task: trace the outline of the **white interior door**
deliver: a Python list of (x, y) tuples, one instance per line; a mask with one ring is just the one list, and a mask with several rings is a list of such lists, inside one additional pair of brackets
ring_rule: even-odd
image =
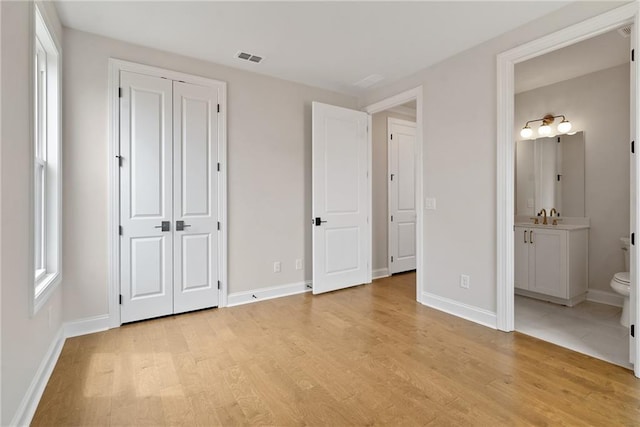
[(313, 216), (313, 293), (316, 294), (362, 284), (368, 282), (371, 238), (371, 229), (368, 222), (370, 206), (368, 167), (368, 115), (362, 112), (314, 102), (312, 106), (312, 184)]
[(218, 90), (214, 88), (178, 82), (163, 78), (121, 71), (120, 141), (121, 169), (120, 173), (121, 241), (121, 319), (122, 323), (217, 306), (219, 305), (218, 272), (218, 155), (219, 133), (217, 116)]
[(164, 79), (126, 72), (121, 72), (121, 84), (122, 93), (120, 113), (121, 197), (121, 278), (121, 322), (127, 322), (170, 314), (173, 308), (172, 234), (170, 228), (172, 217), (172, 81)]
[(174, 313), (190, 311), (209, 307), (218, 306), (219, 295), (217, 283), (218, 273), (218, 256), (217, 225), (218, 213), (217, 174), (218, 136), (217, 114), (218, 94), (216, 89), (179, 82), (173, 82), (174, 128), (173, 154), (174, 164), (174, 210), (173, 214), (175, 227), (174, 248)]
[(416, 269), (416, 218), (415, 195), (415, 152), (416, 126), (415, 122), (389, 118), (388, 123), (389, 195), (389, 269), (392, 274)]

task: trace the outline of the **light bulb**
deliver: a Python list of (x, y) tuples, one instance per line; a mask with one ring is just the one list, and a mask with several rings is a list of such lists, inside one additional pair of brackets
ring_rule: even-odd
[(563, 133), (565, 133), (571, 130), (572, 126), (570, 122), (565, 119), (559, 124), (558, 124), (557, 128), (558, 132)]
[(545, 124), (543, 124), (543, 125), (539, 127), (538, 132), (539, 135), (544, 136), (549, 135), (551, 132), (551, 128), (549, 125)]
[(520, 133), (521, 137), (525, 138), (529, 138), (532, 136), (533, 132), (533, 131), (529, 126), (525, 126), (521, 131)]

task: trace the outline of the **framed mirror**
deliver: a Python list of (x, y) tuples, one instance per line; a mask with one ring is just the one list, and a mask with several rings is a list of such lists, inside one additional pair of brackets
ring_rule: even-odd
[(544, 207), (548, 214), (552, 207), (556, 209), (560, 216), (569, 217), (585, 217), (585, 163), (584, 132), (577, 132), (571, 135), (567, 134), (516, 142), (516, 204), (515, 209), (516, 215), (523, 215), (536, 216)]

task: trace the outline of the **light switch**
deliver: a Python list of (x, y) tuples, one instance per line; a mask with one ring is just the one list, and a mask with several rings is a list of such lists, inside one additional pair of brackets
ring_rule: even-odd
[(425, 209), (430, 210), (435, 210), (436, 208), (436, 199), (434, 198), (426, 198), (425, 201)]

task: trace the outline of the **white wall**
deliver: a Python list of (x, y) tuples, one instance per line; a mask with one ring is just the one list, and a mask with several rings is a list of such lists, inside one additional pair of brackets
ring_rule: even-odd
[[(65, 117), (64, 235), (65, 319), (79, 319), (107, 313), (107, 145), (107, 70), (108, 58), (112, 57), (226, 81), (228, 85), (228, 153), (229, 289), (232, 293), (271, 286), (301, 282), (311, 278), (311, 102), (316, 101), (353, 108), (357, 99), (327, 91), (114, 40), (74, 30), (65, 29), (64, 109)], [(304, 258), (305, 270), (295, 270), (295, 258)], [(282, 261), (282, 273), (273, 273), (273, 261)]]
[[(1, 16), (1, 71), (0, 90), (2, 94), (0, 115), (2, 122), (0, 149), (0, 226), (1, 233), (0, 252), (2, 267), (0, 274), (1, 292), (1, 375), (2, 379), (1, 388), (2, 425), (7, 425), (11, 422), (48, 350), (61, 327), (62, 306), (61, 289), (57, 289), (46, 304), (34, 317), (30, 316), (28, 288), (33, 285), (33, 272), (29, 269), (30, 249), (30, 207), (32, 158), (31, 151), (31, 70), (32, 35), (34, 8), (32, 2), (0, 2)], [(61, 28), (53, 7), (48, 3), (43, 6), (47, 14), (57, 27), (54, 32), (61, 35)], [(52, 317), (50, 325), (48, 318), (50, 309)]]
[[(613, 8), (622, 3), (598, 2), (581, 2), (571, 4), (556, 12), (498, 37), (393, 84), (376, 90), (360, 100), (360, 105), (367, 105), (423, 84), (424, 162), (424, 196), (437, 198), (437, 210), (426, 210), (424, 216), (424, 287), (427, 292), (461, 303), (496, 313), (496, 124), (497, 120), (496, 55), (502, 52)], [(470, 289), (460, 289), (458, 276), (462, 273), (471, 275)]]
[(373, 233), (372, 240), (373, 264), (374, 275), (376, 270), (387, 269), (389, 260), (388, 249), (388, 160), (388, 118), (395, 118), (415, 122), (415, 117), (408, 116), (387, 111), (383, 111), (372, 115), (372, 223)]
[(527, 120), (540, 117), (548, 113), (563, 114), (572, 122), (573, 130), (584, 131), (585, 155), (585, 215), (591, 219), (589, 245), (589, 288), (610, 291), (609, 282), (615, 273), (624, 270), (623, 259), (619, 238), (629, 235), (630, 216), (630, 197), (629, 104), (629, 63), (619, 66), (522, 93), (516, 95), (514, 131), (516, 135)]

